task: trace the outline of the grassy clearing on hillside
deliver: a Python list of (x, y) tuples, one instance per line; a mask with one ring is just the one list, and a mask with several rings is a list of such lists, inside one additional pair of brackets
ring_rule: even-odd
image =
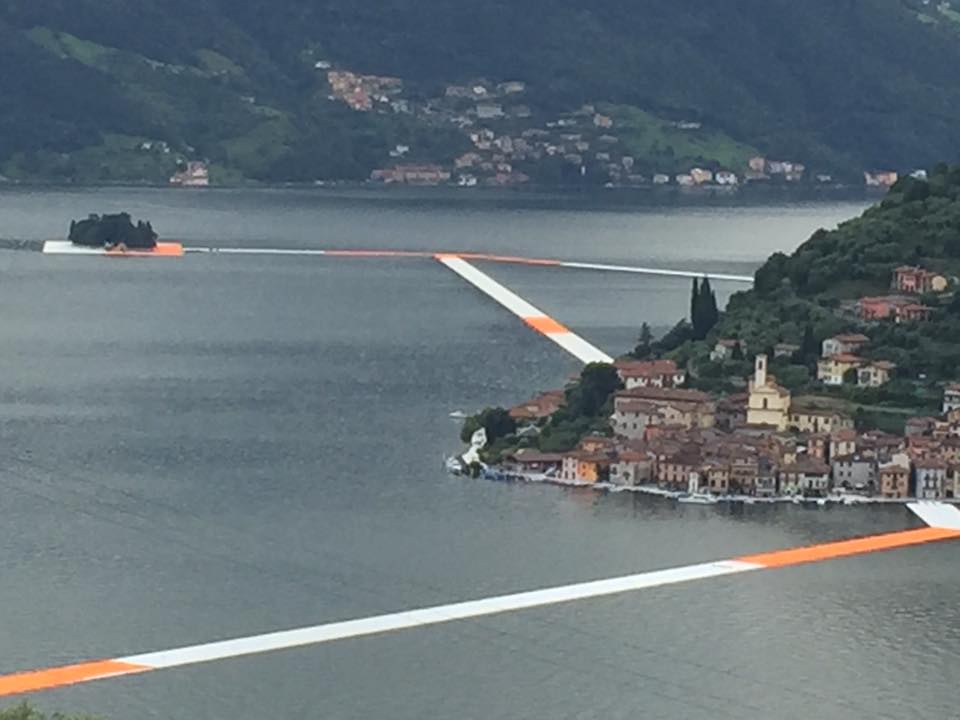
[(26, 32), (27, 36), (37, 44), (62, 58), (70, 58), (94, 68), (103, 68), (109, 59), (117, 51), (93, 42), (84, 40), (65, 32), (57, 32), (45, 27), (38, 27)]
[(681, 130), (668, 121), (635, 107), (622, 106), (602, 106), (601, 110), (610, 114), (615, 120), (615, 132), (624, 144), (625, 148), (641, 162), (648, 161), (654, 165), (650, 170), (677, 171), (687, 170), (695, 164), (716, 165), (726, 169), (741, 170), (746, 167), (748, 158), (759, 153), (756, 148), (737, 142), (723, 132), (703, 128), (696, 130)]

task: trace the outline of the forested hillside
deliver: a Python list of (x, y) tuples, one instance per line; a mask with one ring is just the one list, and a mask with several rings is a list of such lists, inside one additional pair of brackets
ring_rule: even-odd
[[(726, 4), (708, 0), (496, 0), (480, 4), (449, 0), (100, 0), (6, 0), (0, 14), (0, 175), (80, 180), (160, 179), (173, 169), (177, 152), (211, 159), (221, 178), (274, 180), (358, 179), (384, 163), (395, 144), (410, 145), (419, 159), (446, 161), (463, 149), (463, 134), (431, 125), (416, 115), (359, 113), (330, 98), (325, 74), (315, 67), (320, 59), (338, 68), (403, 78), (406, 95), (413, 99), (442, 95), (445, 84), (477, 79), (525, 81), (534, 115), (572, 110), (584, 103), (609, 103), (669, 119), (681, 118), (703, 124), (729, 148), (733, 142), (772, 155), (800, 159), (812, 168), (856, 175), (865, 168), (913, 168), (956, 157), (960, 147), (959, 16), (949, 6), (902, 0), (743, 0)], [(175, 153), (132, 153), (134, 140), (163, 141)]]

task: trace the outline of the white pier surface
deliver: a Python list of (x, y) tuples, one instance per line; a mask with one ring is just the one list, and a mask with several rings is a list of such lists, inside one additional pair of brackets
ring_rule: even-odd
[(908, 504), (909, 509), (928, 525), (937, 528), (956, 530), (960, 531), (960, 509), (956, 506), (934, 501), (919, 501)]
[(460, 257), (453, 255), (437, 255), (436, 259), (523, 320), (526, 324), (547, 337), (586, 364), (594, 362), (612, 363), (614, 359), (543, 312)]
[(960, 540), (960, 510), (937, 503), (914, 503), (909, 507), (922, 518), (937, 525), (804, 547), (792, 548), (716, 561), (484, 598), (330, 623), (113, 658), (60, 665), (0, 676), (0, 698), (93, 681), (342, 640), (600, 597), (766, 569), (770, 570), (944, 541)]
[(681, 270), (635, 266), (629, 266), (569, 261), (561, 261), (558, 266), (567, 268), (596, 270), (610, 272), (617, 272), (687, 278), (699, 278), (708, 277), (712, 280), (716, 280), (743, 283), (753, 283), (754, 279), (750, 276), (718, 273), (709, 273)]

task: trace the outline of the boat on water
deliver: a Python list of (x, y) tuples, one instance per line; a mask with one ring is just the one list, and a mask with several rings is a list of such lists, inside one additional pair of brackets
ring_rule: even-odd
[(449, 413), (449, 418), (456, 420), (464, 420), (469, 416), (465, 412), (458, 410)]
[(700, 474), (694, 472), (689, 475), (687, 492), (682, 494), (677, 497), (678, 502), (686, 504), (711, 505), (719, 503), (717, 497), (709, 493), (700, 492)]
[(698, 493), (689, 493), (681, 495), (677, 498), (678, 502), (685, 504), (708, 505), (713, 505), (719, 502), (717, 498), (710, 494), (702, 493), (696, 492)]

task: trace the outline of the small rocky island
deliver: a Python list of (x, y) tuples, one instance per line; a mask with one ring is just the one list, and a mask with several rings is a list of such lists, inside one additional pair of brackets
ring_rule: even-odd
[(130, 215), (124, 212), (100, 215), (92, 214), (86, 219), (78, 221), (71, 221), (68, 239), (75, 245), (102, 248), (110, 250), (122, 250), (126, 249), (147, 250), (156, 248), (158, 236), (149, 222), (139, 221), (134, 225)]

